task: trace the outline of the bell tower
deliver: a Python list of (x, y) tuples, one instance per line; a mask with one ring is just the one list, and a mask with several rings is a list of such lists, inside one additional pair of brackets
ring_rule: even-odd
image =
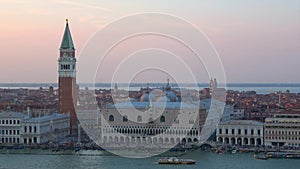
[(60, 55), (58, 61), (58, 101), (59, 101), (58, 105), (58, 109), (59, 113), (64, 114), (69, 114), (70, 116), (70, 134), (74, 134), (77, 132), (73, 132), (77, 129), (77, 119), (75, 110), (74, 105), (75, 105), (75, 101), (73, 95), (75, 96), (76, 92), (76, 65), (75, 50), (74, 46), (69, 27), (68, 19), (66, 19), (66, 25), (63, 37), (59, 51), (60, 51)]

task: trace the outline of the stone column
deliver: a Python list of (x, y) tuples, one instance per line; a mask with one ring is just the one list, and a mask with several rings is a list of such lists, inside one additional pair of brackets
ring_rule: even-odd
[(38, 136), (37, 139), (37, 143), (41, 143), (40, 136)]

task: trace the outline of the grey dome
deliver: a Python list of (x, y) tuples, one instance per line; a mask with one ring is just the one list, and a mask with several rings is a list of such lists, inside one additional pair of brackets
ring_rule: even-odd
[(158, 102), (170, 102), (170, 99), (166, 96), (162, 96), (158, 98), (157, 101)]
[(178, 99), (174, 92), (172, 91), (166, 91), (166, 96), (169, 98), (170, 102), (177, 102), (178, 100)]
[(150, 93), (146, 92), (148, 93), (143, 94), (140, 99), (140, 102), (151, 102), (149, 101), (154, 102), (156, 100), (154, 95)]

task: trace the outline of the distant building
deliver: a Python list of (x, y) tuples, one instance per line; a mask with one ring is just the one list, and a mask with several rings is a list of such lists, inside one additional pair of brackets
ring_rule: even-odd
[(232, 105), (225, 105), (223, 114), (222, 115), (220, 122), (221, 120), (221, 122), (225, 121), (229, 121), (232, 120), (233, 114), (234, 114), (233, 107)]
[(49, 95), (52, 96), (54, 95), (54, 88), (51, 84), (51, 86), (49, 86)]
[(232, 121), (220, 122), (220, 123), (217, 128), (216, 134), (217, 140), (217, 142), (226, 145), (237, 145), (242, 146), (246, 145), (257, 146), (262, 146), (263, 144), (263, 124), (264, 123), (255, 121), (249, 120), (230, 120)]
[(215, 77), (213, 81), (213, 79), (210, 80), (210, 89), (209, 89), (211, 97), (212, 98), (222, 101), (226, 101), (226, 90), (227, 89), (218, 87), (218, 83)]
[(254, 110), (256, 111), (246, 112), (245, 114), (245, 118), (248, 120), (252, 120), (264, 122), (267, 117), (272, 117), (275, 113), (272, 111), (260, 111)]
[(17, 112), (7, 111), (0, 111), (0, 144), (10, 144), (8, 145), (16, 144), (36, 144), (45, 143), (51, 141), (57, 141), (62, 138), (66, 137), (69, 133), (69, 115), (53, 113), (52, 115), (42, 116), (44, 117), (31, 118), (30, 115)]
[(266, 118), (265, 121), (265, 145), (272, 146), (287, 146), (300, 147), (300, 115), (298, 114), (277, 114), (272, 117)]
[(233, 113), (231, 117), (232, 120), (241, 120), (245, 118), (245, 113), (244, 109), (235, 109), (234, 108)]
[[(224, 105), (223, 113), (221, 116), (220, 122), (221, 121), (227, 121), (232, 120), (232, 117), (234, 113), (234, 110), (232, 105)], [(212, 106), (212, 102), (218, 102), (219, 104), (223, 103), (216, 100), (209, 99), (205, 99), (200, 101), (200, 106), (206, 109), (206, 110), (210, 110)], [(222, 107), (223, 107), (223, 106), (219, 106)]]

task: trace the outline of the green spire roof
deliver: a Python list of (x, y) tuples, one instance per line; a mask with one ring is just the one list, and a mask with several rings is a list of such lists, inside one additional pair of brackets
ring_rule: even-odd
[(68, 19), (66, 19), (66, 26), (62, 41), (60, 49), (75, 49), (74, 46), (71, 35), (69, 28), (68, 21)]

